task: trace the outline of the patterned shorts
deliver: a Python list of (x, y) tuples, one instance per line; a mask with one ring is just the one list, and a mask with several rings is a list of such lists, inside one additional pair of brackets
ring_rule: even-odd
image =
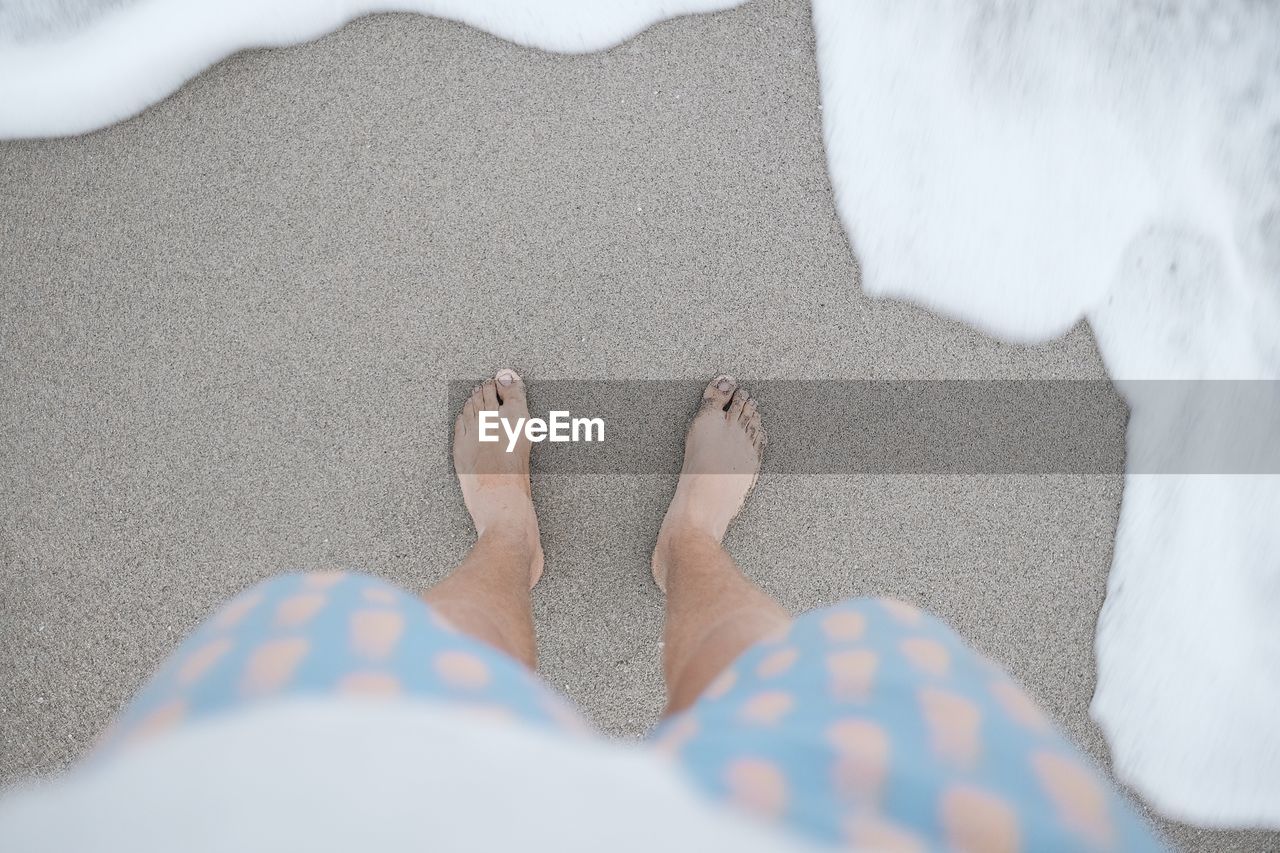
[[(787, 632), (748, 648), (689, 709), (664, 721), (650, 737), (651, 745), (678, 763), (697, 789), (819, 842), (887, 850), (1162, 850), (1160, 843), (1109, 783), (1060, 735), (1028, 696), (995, 665), (970, 649), (948, 627), (910, 605), (890, 600), (855, 599), (797, 618)], [(351, 572), (279, 576), (238, 596), (188, 638), (129, 705), (104, 741), (104, 752), (183, 723), (286, 695), (351, 695), (424, 698), (467, 706), (477, 712), (585, 737), (597, 737), (567, 702), (519, 663), (453, 629), (418, 598), (372, 577)]]

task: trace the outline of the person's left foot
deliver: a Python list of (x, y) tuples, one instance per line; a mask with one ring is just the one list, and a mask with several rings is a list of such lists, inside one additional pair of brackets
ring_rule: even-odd
[(530, 557), (530, 587), (537, 583), (543, 568), (543, 553), (540, 545), (538, 524), (531, 498), (529, 457), (530, 443), (522, 431), (513, 449), (509, 453), (506, 434), (499, 425), (499, 442), (483, 442), (479, 441), (479, 420), (481, 411), (495, 412), (513, 428), (519, 418), (529, 418), (524, 383), (514, 370), (504, 369), (472, 391), (455, 423), (453, 457), (465, 503), (480, 536), (489, 535), (510, 536), (516, 545), (528, 548)]

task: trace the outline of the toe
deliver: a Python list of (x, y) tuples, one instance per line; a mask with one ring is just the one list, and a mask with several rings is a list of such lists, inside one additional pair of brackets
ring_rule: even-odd
[(522, 378), (513, 369), (505, 368), (498, 371), (494, 378), (497, 385), (497, 393), (503, 405), (514, 404), (518, 406), (524, 405), (526, 401), (526, 391)]
[(499, 405), (496, 382), (492, 379), (488, 379), (481, 385), (482, 407), (485, 410), (496, 411)]
[(737, 388), (734, 392), (732, 399), (727, 410), (730, 422), (740, 421), (745, 407), (750, 398), (749, 392), (743, 388)]
[(455, 432), (464, 434), (469, 431), (470, 425), (477, 420), (477, 413), (480, 400), (480, 390), (477, 385), (464, 403), (462, 410), (455, 424)]
[(742, 408), (740, 415), (740, 422), (745, 426), (750, 427), (759, 422), (758, 409), (756, 399), (748, 397)]
[(715, 378), (707, 385), (703, 395), (703, 405), (709, 406), (714, 405), (718, 406), (723, 410), (727, 410), (736, 387), (736, 383), (732, 376), (721, 374)]

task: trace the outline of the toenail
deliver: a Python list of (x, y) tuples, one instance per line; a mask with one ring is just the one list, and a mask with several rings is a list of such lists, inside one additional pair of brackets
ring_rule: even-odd
[(507, 370), (499, 373), (497, 377), (499, 383), (504, 386), (509, 386), (514, 380), (514, 375), (511, 371)]
[(732, 386), (731, 382), (726, 379), (722, 379), (717, 386), (720, 391), (726, 392), (731, 390)]

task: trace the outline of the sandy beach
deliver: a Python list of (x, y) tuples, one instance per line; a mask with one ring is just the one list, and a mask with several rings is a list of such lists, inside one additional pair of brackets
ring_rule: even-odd
[[(1105, 378), (1087, 326), (1043, 347), (1015, 347), (911, 305), (866, 298), (834, 206), (824, 158), (817, 74), (808, 6), (776, 0), (722, 14), (668, 21), (605, 53), (563, 57), (526, 49), (454, 23), (404, 14), (364, 18), (310, 45), (235, 55), (136, 118), (80, 138), (0, 144), (0, 782), (57, 770), (81, 755), (151, 670), (213, 606), (256, 580), (293, 569), (358, 568), (414, 589), (439, 580), (463, 555), (473, 533), (450, 468), (448, 384), (515, 366), (536, 394), (539, 379), (627, 380), (708, 378), (723, 370), (744, 379)], [(1123, 483), (1121, 476), (796, 475), (768, 470), (727, 543), (749, 575), (796, 612), (860, 593), (895, 595), (931, 609), (1012, 672), (1097, 762), (1107, 765), (1106, 746), (1086, 714), (1094, 685), (1093, 629), (1104, 595)], [(661, 711), (661, 595), (649, 578), (648, 559), (674, 478), (659, 474), (536, 476), (547, 571), (535, 594), (542, 672), (610, 735), (639, 738)], [(1212, 832), (1158, 820), (1171, 842), (1190, 849), (1274, 850), (1280, 834)]]

